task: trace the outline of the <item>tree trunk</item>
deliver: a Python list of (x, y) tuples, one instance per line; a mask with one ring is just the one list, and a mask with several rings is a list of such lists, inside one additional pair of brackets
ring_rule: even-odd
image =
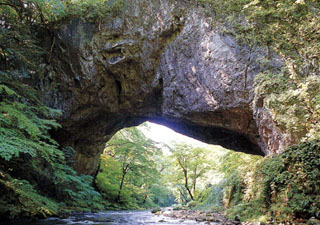
[(124, 179), (127, 173), (124, 171), (122, 174), (120, 185), (120, 186), (117, 198), (116, 197), (116, 202), (120, 203), (121, 193), (121, 191), (123, 187)]
[(196, 179), (195, 177), (193, 184), (193, 194), (196, 195)]
[(194, 200), (192, 193), (189, 188), (188, 185), (188, 177), (187, 170), (184, 170), (185, 182), (185, 187), (192, 201), (193, 200)]
[(97, 169), (93, 177), (94, 178), (93, 181), (93, 186), (96, 191), (100, 192), (102, 190), (99, 189), (97, 184), (96, 181), (97, 176), (100, 171), (101, 164), (100, 166), (101, 160), (99, 160), (98, 168)]
[(194, 171), (193, 185), (192, 183), (193, 187), (193, 194), (196, 195), (196, 185), (197, 175), (198, 177), (197, 172), (197, 166)]

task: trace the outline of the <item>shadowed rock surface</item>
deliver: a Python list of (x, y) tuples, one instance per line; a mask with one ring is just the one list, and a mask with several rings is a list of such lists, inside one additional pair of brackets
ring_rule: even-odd
[[(75, 19), (65, 24), (57, 33), (51, 63), (54, 73), (44, 80), (43, 87), (46, 94), (42, 97), (48, 105), (63, 110), (64, 115), (60, 122), (64, 127), (54, 134), (61, 146), (72, 146), (77, 150), (76, 169), (79, 173), (94, 174), (97, 168), (99, 157), (104, 148), (105, 142), (109, 140), (113, 134), (123, 127), (137, 125), (147, 120), (168, 126), (178, 132), (208, 143), (217, 144), (238, 151), (263, 155), (283, 150), (289, 143), (285, 136), (275, 127), (269, 114), (261, 104), (255, 103), (252, 108), (254, 77), (263, 70), (256, 61), (267, 54), (262, 48), (251, 48), (238, 44), (233, 37), (223, 32), (224, 28), (219, 25), (214, 25), (213, 19), (206, 16), (202, 8), (189, 1), (157, 0), (126, 0), (122, 13), (116, 17), (105, 17), (98, 25)], [(273, 63), (275, 69), (281, 67), (281, 63), (275, 59)]]

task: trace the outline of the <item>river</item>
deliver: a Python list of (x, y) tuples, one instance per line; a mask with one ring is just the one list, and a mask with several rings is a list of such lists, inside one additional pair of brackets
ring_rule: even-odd
[[(91, 213), (77, 213), (73, 214), (69, 217), (64, 219), (56, 218), (50, 218), (43, 220), (29, 222), (27, 221), (14, 221), (10, 223), (5, 223), (5, 225), (64, 225), (68, 224), (77, 225), (132, 225), (154, 225), (158, 224), (165, 225), (204, 225), (209, 223), (204, 222), (198, 222), (191, 220), (187, 220), (175, 219), (170, 217), (166, 217), (161, 215), (155, 215), (148, 211), (105, 211), (107, 212)], [(218, 223), (210, 223), (213, 225)]]

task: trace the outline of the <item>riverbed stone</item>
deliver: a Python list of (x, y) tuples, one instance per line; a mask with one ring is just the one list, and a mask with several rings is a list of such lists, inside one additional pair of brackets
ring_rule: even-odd
[(199, 222), (205, 222), (206, 224), (210, 224), (211, 222), (215, 223), (224, 224), (241, 224), (237, 221), (233, 221), (228, 218), (222, 213), (211, 213), (211, 216), (206, 216), (206, 214), (205, 213), (201, 211), (187, 210), (178, 210), (180, 211), (170, 212), (165, 211), (162, 215), (169, 217), (183, 219), (180, 221), (184, 221), (185, 219), (198, 221)]
[(320, 220), (313, 217), (311, 218), (307, 221), (307, 225), (320, 225)]

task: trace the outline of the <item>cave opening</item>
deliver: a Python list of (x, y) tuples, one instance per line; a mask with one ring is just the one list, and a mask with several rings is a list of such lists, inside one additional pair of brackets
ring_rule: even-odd
[(89, 120), (84, 120), (81, 118), (77, 118), (77, 121), (68, 120), (62, 122), (63, 128), (55, 133), (58, 142), (63, 146), (72, 146), (76, 151), (76, 157), (75, 170), (80, 174), (96, 175), (100, 154), (102, 153), (106, 142), (112, 138), (118, 131), (126, 127), (131, 127), (140, 125), (147, 121), (151, 123), (161, 125), (169, 128), (178, 133), (208, 144), (219, 145), (225, 148), (239, 152), (243, 152), (248, 154), (265, 156), (266, 152), (259, 146), (259, 135), (256, 135), (253, 131), (251, 136), (246, 134), (247, 131), (237, 131), (220, 126), (213, 126), (203, 125), (200, 123), (193, 123), (188, 120), (167, 118), (159, 116), (151, 116), (145, 117), (135, 116), (104, 114), (99, 113), (97, 116), (93, 117)]
[[(137, 126), (133, 126), (121, 129), (106, 143), (103, 152), (100, 157), (98, 171), (95, 178), (97, 187), (105, 199), (115, 205), (119, 205), (123, 207), (133, 207), (138, 206), (147, 208), (156, 205), (163, 207), (179, 204), (185, 204), (196, 199), (200, 193), (209, 188), (211, 190), (213, 186), (218, 187), (216, 195), (220, 195), (222, 190), (220, 186), (224, 178), (227, 162), (236, 153), (236, 163), (245, 164), (246, 160), (252, 160), (255, 155), (236, 152), (218, 145), (212, 145), (181, 134), (166, 126), (148, 121)], [(221, 201), (219, 196), (216, 201)]]

